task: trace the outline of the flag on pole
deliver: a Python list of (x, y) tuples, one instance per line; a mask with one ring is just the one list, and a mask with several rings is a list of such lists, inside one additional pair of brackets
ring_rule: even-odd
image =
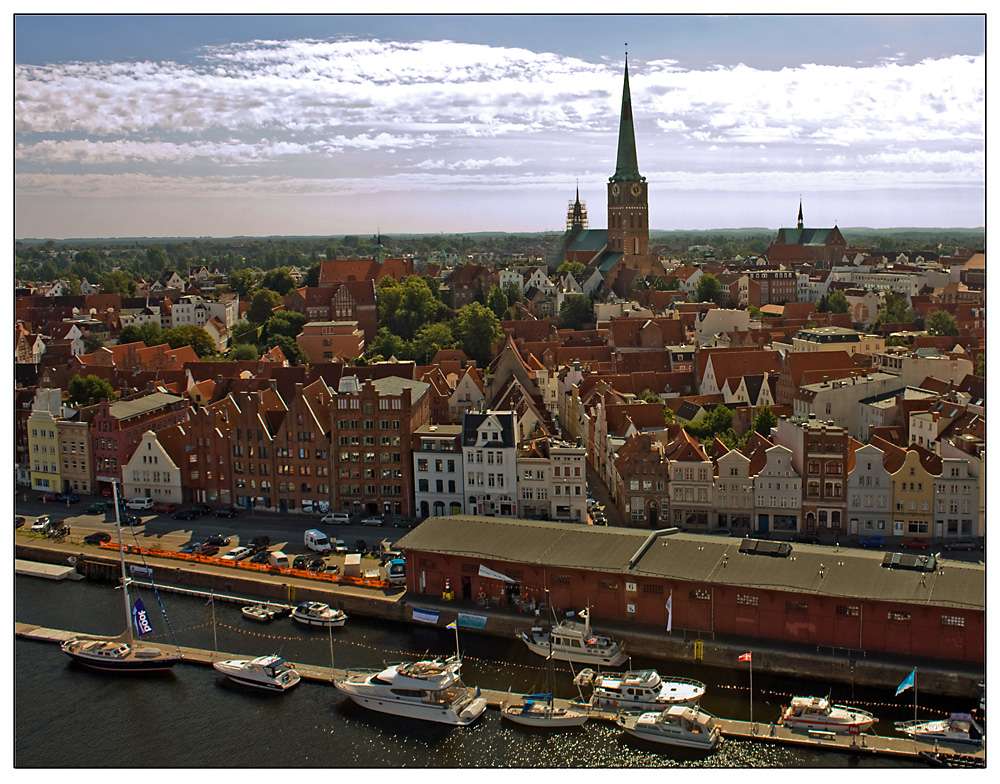
[(739, 662), (752, 662), (752, 652), (748, 652), (737, 657)]
[(449, 629), (456, 629), (457, 627), (457, 622), (455, 621), (450, 622), (452, 623), (447, 624), (446, 628)]
[(133, 618), (137, 632), (140, 636), (149, 633), (153, 631), (149, 622), (146, 610), (141, 598), (137, 598), (133, 606)]
[(206, 602), (206, 606), (207, 605), (213, 604), (214, 600), (214, 594), (209, 596)]
[(666, 603), (666, 607), (668, 616), (666, 631), (670, 633), (672, 629), (672, 590)]
[(896, 696), (897, 696), (907, 689), (914, 686), (915, 674), (915, 668), (901, 683), (897, 689)]

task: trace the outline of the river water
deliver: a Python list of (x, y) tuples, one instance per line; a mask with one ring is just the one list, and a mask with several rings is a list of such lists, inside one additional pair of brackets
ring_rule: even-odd
[[(459, 728), (393, 717), (356, 706), (331, 686), (305, 681), (286, 694), (260, 693), (232, 683), (207, 666), (179, 665), (169, 675), (117, 676), (94, 672), (69, 660), (55, 644), (15, 640), (14, 760), (16, 767), (117, 768), (286, 768), (309, 767), (356, 768), (634, 768), (684, 766), (721, 768), (836, 767), (910, 767), (910, 763), (727, 739), (709, 757), (629, 739), (611, 723), (593, 721), (571, 732), (547, 733), (512, 726), (491, 709), (474, 726)], [(330, 665), (329, 632), (302, 628), (286, 617), (266, 626), (243, 620), (237, 605), (220, 602), (208, 607), (203, 600), (160, 592), (177, 644), (217, 650), (251, 656), (278, 653), (294, 662)], [(20, 576), (15, 578), (15, 621), (96, 634), (120, 633), (123, 610), (120, 594), (107, 583), (59, 582)], [(439, 628), (389, 624), (353, 616), (344, 628), (334, 630), (333, 660), (337, 668), (366, 668), (425, 655), (448, 655), (454, 652), (454, 632)], [(461, 632), (464, 682), (472, 686), (529, 691), (545, 690), (544, 662), (517, 641)], [(745, 720), (750, 715), (747, 665), (726, 669), (634, 659), (631, 667), (655, 667), (661, 674), (698, 678), (709, 686), (701, 707), (716, 715)], [(882, 734), (892, 734), (892, 721), (913, 718), (912, 692), (902, 695), (837, 685), (832, 698), (870, 710), (882, 719), (875, 729)], [(790, 695), (827, 694), (829, 684), (773, 678), (754, 672), (754, 720), (773, 720)], [(152, 618), (155, 641), (171, 640), (152, 590), (137, 590)], [(944, 711), (970, 708), (920, 696), (921, 717), (940, 717)], [(567, 666), (560, 662), (555, 693), (563, 698), (576, 695)]]

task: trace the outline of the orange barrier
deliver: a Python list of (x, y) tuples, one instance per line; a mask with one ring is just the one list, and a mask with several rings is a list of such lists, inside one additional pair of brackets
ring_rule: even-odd
[[(319, 573), (287, 567), (279, 567), (268, 564), (258, 564), (224, 559), (220, 557), (183, 553), (155, 548), (144, 548), (133, 545), (125, 545), (123, 549), (125, 553), (136, 554), (216, 565), (227, 566), (238, 569), (260, 571), (278, 575), (285, 575), (363, 587), (386, 588), (390, 585), (388, 581), (329, 573)], [(111, 542), (103, 542), (98, 545), (103, 549), (118, 551), (118, 546)]]

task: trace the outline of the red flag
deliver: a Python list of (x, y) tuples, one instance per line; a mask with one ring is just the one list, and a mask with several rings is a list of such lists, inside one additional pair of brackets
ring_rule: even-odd
[(752, 652), (748, 652), (739, 656), (738, 659), (739, 662), (752, 662)]

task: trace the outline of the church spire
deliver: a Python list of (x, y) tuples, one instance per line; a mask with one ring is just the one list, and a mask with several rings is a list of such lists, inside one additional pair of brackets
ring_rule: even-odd
[(800, 196), (800, 202), (797, 223), (797, 228), (801, 230), (804, 228), (804, 224), (802, 206), (802, 201)]
[(628, 73), (627, 52), (626, 53), (623, 94), (621, 112), (616, 170), (612, 180), (620, 182), (625, 181), (639, 181), (643, 179), (638, 170), (636, 146), (632, 113)]

